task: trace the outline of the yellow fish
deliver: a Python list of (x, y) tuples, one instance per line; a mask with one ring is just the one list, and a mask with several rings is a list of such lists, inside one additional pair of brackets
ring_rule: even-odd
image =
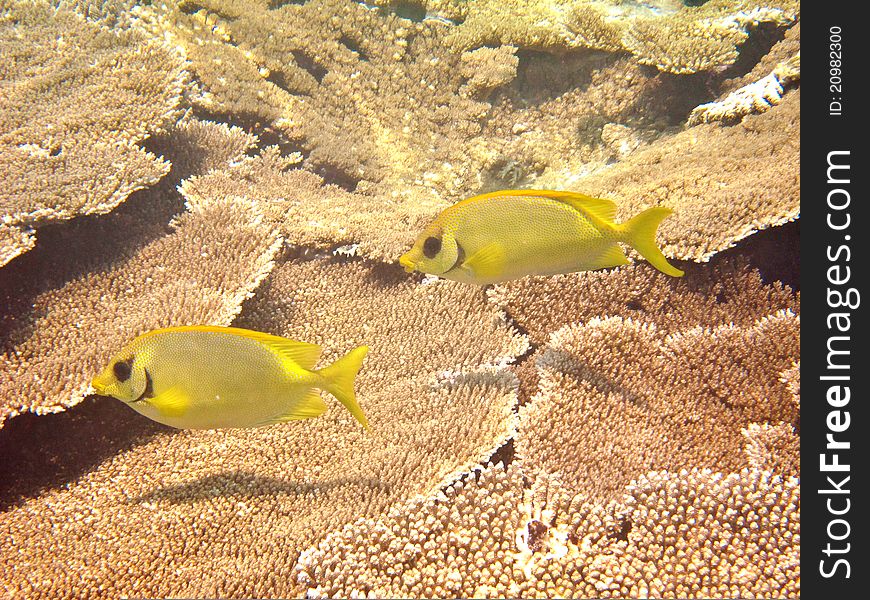
[(239, 328), (210, 326), (187, 326), (159, 329), (140, 335), (114, 357), (106, 368), (90, 383), (98, 394), (113, 397), (126, 403), (138, 412), (158, 422), (178, 428), (202, 429), (258, 427), (286, 421), (316, 417), (328, 409), (317, 389), (327, 391), (338, 399), (364, 427), (368, 428), (367, 420), (355, 398), (353, 383), (368, 350), (368, 346), (359, 346), (332, 364), (319, 370), (313, 370), (321, 351), (320, 346)]
[(500, 282), (529, 275), (546, 275), (612, 267), (629, 263), (619, 243), (629, 244), (659, 270), (671, 276), (681, 277), (684, 272), (670, 265), (655, 242), (657, 226), (673, 211), (663, 207), (649, 208), (623, 224), (614, 223), (616, 208), (615, 202), (572, 192), (532, 190), (505, 190), (480, 195), (461, 201), (442, 212), (417, 239), (412, 249), (399, 259), (408, 273), (415, 270), (453, 280), (481, 285)]

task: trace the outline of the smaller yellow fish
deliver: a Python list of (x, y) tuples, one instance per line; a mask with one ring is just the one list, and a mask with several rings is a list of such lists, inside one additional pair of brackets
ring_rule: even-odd
[(97, 394), (115, 397), (152, 420), (177, 428), (204, 429), (258, 427), (286, 421), (317, 417), (328, 408), (317, 390), (325, 390), (338, 399), (367, 430), (368, 422), (355, 398), (353, 383), (368, 350), (368, 346), (359, 346), (329, 366), (314, 371), (321, 352), (320, 346), (240, 328), (209, 326), (186, 326), (155, 330), (139, 336), (117, 354), (91, 384)]
[(621, 225), (614, 223), (616, 208), (615, 202), (572, 192), (539, 190), (505, 190), (472, 197), (445, 209), (420, 235), (411, 250), (400, 258), (400, 264), (409, 272), (416, 270), (448, 279), (480, 285), (505, 281), (529, 275), (548, 275), (619, 266), (629, 262), (618, 243), (629, 244), (657, 269), (671, 276), (680, 277), (685, 273), (668, 263), (655, 241), (658, 224), (673, 211), (664, 207), (651, 207)]

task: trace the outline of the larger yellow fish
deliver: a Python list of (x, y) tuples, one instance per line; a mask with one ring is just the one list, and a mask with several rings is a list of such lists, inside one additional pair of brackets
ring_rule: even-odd
[(97, 393), (121, 400), (143, 415), (172, 427), (200, 429), (258, 427), (286, 421), (316, 417), (328, 409), (317, 389), (326, 390), (338, 399), (364, 427), (368, 428), (367, 420), (355, 398), (353, 383), (369, 348), (361, 345), (324, 369), (313, 370), (322, 352), (319, 346), (245, 329), (211, 326), (186, 326), (155, 330), (139, 336), (117, 354), (91, 384)]
[(462, 201), (443, 211), (419, 236), (412, 249), (399, 259), (408, 272), (415, 270), (462, 282), (477, 284), (495, 283), (530, 275), (546, 275), (612, 267), (629, 263), (619, 243), (629, 244), (655, 267), (666, 274), (679, 277), (684, 272), (669, 264), (655, 242), (657, 226), (672, 210), (662, 207), (649, 208), (623, 224), (614, 223), (616, 208), (615, 202), (572, 192), (532, 190), (506, 190), (476, 196)]

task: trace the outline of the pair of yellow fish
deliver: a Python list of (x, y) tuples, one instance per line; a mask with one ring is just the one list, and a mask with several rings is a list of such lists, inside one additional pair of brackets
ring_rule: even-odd
[[(143, 334), (122, 350), (91, 383), (97, 394), (115, 397), (151, 419), (178, 428), (204, 429), (260, 426), (321, 415), (327, 407), (317, 390), (325, 390), (339, 400), (366, 429), (368, 422), (355, 397), (353, 383), (369, 348), (361, 345), (331, 365), (315, 371), (321, 347), (259, 332), (227, 327), (191, 326), (162, 329)], [(409, 272), (415, 270), (466, 283), (489, 284), (533, 274), (546, 275), (612, 267), (628, 263), (619, 243), (629, 244), (658, 269), (671, 276), (683, 276), (683, 272), (669, 264), (655, 242), (656, 227), (672, 211), (662, 207), (650, 208), (621, 225), (613, 222), (617, 206), (613, 202), (569, 192), (513, 190), (475, 196), (446, 209), (427, 227), (400, 262)]]

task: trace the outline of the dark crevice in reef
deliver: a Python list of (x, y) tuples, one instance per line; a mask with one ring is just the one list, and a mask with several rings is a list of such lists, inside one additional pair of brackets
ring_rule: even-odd
[(383, 12), (394, 15), (394, 16), (412, 21), (416, 23), (422, 22), (427, 17), (427, 12), (425, 7), (419, 4), (400, 0), (396, 0), (387, 6), (383, 6), (377, 7)]
[(360, 42), (344, 34), (339, 38), (338, 42), (346, 48), (357, 55), (359, 60), (367, 62), (369, 59), (366, 53), (362, 50)]
[(763, 282), (768, 285), (773, 284), (778, 281), (789, 287), (796, 292), (800, 291), (800, 218), (781, 226), (774, 227), (758, 232), (739, 242), (734, 247), (719, 253), (710, 260), (713, 265), (739, 257), (748, 261), (751, 266), (759, 271)]
[(349, 192), (354, 193), (361, 180), (351, 175), (345, 171), (332, 165), (324, 163), (310, 164), (306, 161), (306, 167), (313, 172), (323, 178), (325, 183), (337, 186)]
[[(55, 289), (84, 274), (102, 272), (137, 252), (140, 248), (170, 231), (169, 224), (173, 216), (184, 210), (183, 201), (179, 194), (159, 184), (158, 186), (135, 192), (122, 204), (106, 215), (85, 215), (66, 221), (48, 224), (37, 231), (37, 244), (33, 249), (19, 256), (3, 267), (3, 275), (0, 279), (0, 346), (8, 347), (26, 335), (30, 322), (39, 316), (32, 313), (32, 305), (36, 296), (48, 289)], [(150, 215), (144, 220), (142, 214)]]
[(500, 447), (496, 450), (484, 464), (496, 464), (501, 463), (506, 467), (514, 461), (515, 453), (514, 438), (510, 438)]
[(287, 5), (296, 5), (301, 6), (306, 4), (307, 0), (269, 0), (267, 7), (270, 10), (274, 10), (279, 9)]
[(740, 46), (737, 60), (722, 73), (727, 78), (741, 76), (751, 71), (771, 50), (773, 46), (784, 39), (787, 28), (773, 23), (762, 23), (750, 31), (748, 39)]
[(320, 84), (328, 71), (325, 67), (320, 64), (313, 58), (307, 54), (299, 50), (290, 50), (291, 54), (299, 66), (310, 74)]
[(7, 420), (0, 431), (0, 507), (2, 511), (47, 489), (57, 489), (89, 472), (106, 460), (147, 441), (158, 433), (176, 431), (138, 414), (117, 400), (102, 397), (90, 396), (78, 405), (60, 413), (44, 415), (25, 413)]

